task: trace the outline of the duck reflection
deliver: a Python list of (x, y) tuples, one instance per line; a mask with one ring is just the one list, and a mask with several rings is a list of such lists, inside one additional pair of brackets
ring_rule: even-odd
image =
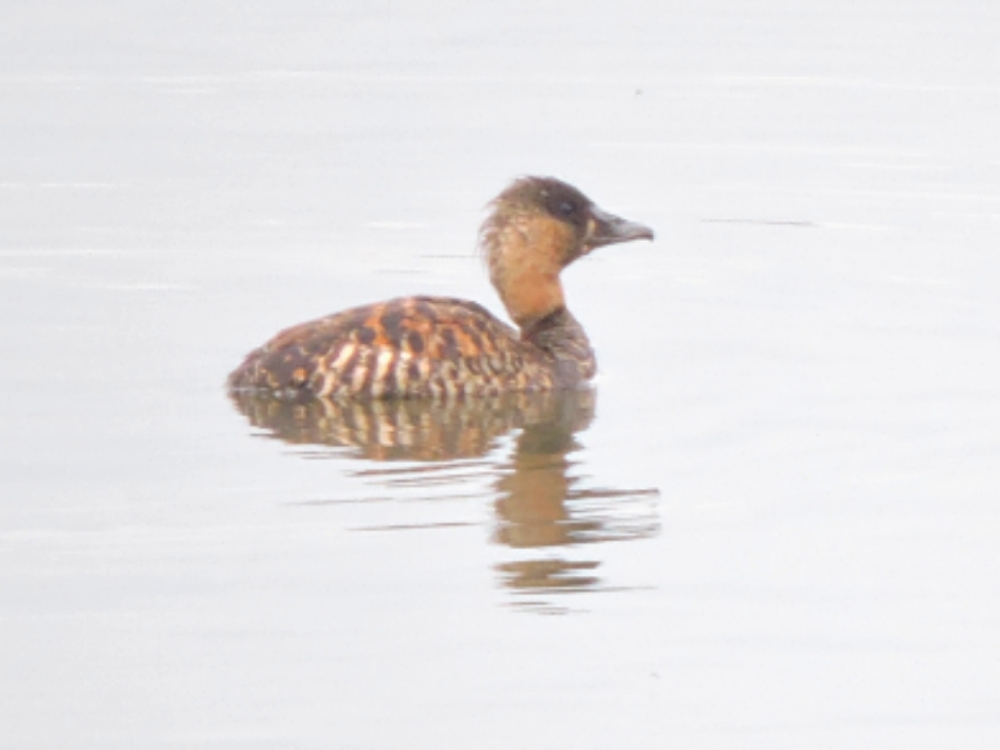
[[(629, 490), (594, 487), (587, 479), (578, 456), (583, 448), (576, 437), (594, 421), (596, 391), (586, 390), (543, 393), (511, 393), (488, 398), (442, 401), (416, 400), (337, 401), (316, 399), (298, 402), (242, 393), (230, 394), (239, 410), (270, 435), (291, 444), (336, 447), (340, 454), (377, 462), (418, 462), (407, 468), (377, 468), (363, 472), (366, 479), (388, 487), (417, 484), (436, 485), (440, 477), (427, 476), (427, 462), (452, 467), (462, 460), (487, 457), (487, 480), (495, 495), (496, 522), (492, 540), (510, 549), (517, 558), (497, 565), (503, 584), (522, 595), (609, 589), (597, 574), (599, 559), (570, 559), (570, 552), (598, 542), (621, 541), (651, 536), (658, 532), (657, 489)], [(516, 434), (512, 451), (497, 451), (504, 438)], [(549, 607), (548, 603), (521, 601), (525, 606)]]

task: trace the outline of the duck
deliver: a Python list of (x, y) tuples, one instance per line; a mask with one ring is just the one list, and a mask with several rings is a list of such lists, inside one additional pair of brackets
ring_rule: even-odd
[(478, 243), (492, 284), (515, 326), (500, 320), (477, 302), (447, 297), (412, 296), (356, 307), (287, 328), (247, 355), (226, 381), (231, 393), (254, 394), (282, 400), (448, 398), (492, 396), (509, 392), (537, 392), (586, 387), (597, 373), (596, 357), (584, 329), (567, 307), (560, 274), (569, 265), (600, 247), (642, 239), (654, 240), (652, 228), (603, 211), (577, 188), (554, 177), (527, 176), (516, 179), (488, 205), (488, 213), (479, 230)]

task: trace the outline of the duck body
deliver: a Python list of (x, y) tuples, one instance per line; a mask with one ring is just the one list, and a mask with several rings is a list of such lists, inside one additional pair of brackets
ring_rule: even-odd
[[(497, 395), (506, 390), (527, 392), (575, 387), (592, 377), (597, 368), (593, 353), (580, 325), (565, 311), (539, 326), (526, 338), (473, 301), (435, 297), (407, 297), (359, 307), (289, 328), (255, 351), (230, 375), (229, 384), (232, 389), (270, 392), (281, 398), (298, 398), (302, 396), (396, 398), (474, 396)], [(556, 347), (546, 346), (550, 339), (559, 343)]]
[(288, 328), (251, 353), (229, 377), (228, 384), (232, 391), (266, 393), (282, 399), (325, 398), (397, 398), (493, 396), (507, 391), (528, 392), (578, 388), (596, 375), (596, 358), (583, 329), (565, 306), (559, 274), (566, 265), (598, 246), (654, 236), (649, 228), (603, 213), (575, 188), (553, 178), (528, 177), (516, 181), (493, 202), (493, 210), (480, 231), (480, 244), (490, 270), (490, 278), (518, 328), (506, 324), (475, 302), (450, 298), (415, 296), (362, 306)]

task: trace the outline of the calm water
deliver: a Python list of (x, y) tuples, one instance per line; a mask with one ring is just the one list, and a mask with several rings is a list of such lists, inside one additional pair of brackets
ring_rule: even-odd
[[(0, 729), (2, 747), (408, 748), (807, 747), (994, 748), (1000, 739), (1000, 561), (1000, 296), (1000, 71), (996, 49), (1000, 20), (992, 3), (773, 3), (505, 5), (260, 3), (14, 4), (0, 12)], [(286, 325), (364, 302), (411, 293), (469, 296), (502, 313), (473, 249), (483, 205), (516, 174), (555, 174), (576, 184), (607, 209), (657, 228), (657, 241), (604, 249), (566, 273), (567, 298), (597, 347), (601, 373), (595, 392), (445, 406), (405, 404), (296, 408), (227, 398), (221, 383), (243, 354)]]

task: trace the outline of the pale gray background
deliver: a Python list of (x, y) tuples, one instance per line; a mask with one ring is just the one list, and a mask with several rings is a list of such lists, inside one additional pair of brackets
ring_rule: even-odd
[[(424, 2), (5, 3), (0, 18), (0, 746), (16, 748), (996, 748), (1000, 739), (1000, 295), (1000, 89), (995, 2)], [(488, 460), (423, 485), (386, 485), (362, 460), (314, 455), (256, 435), (225, 398), (220, 383), (245, 352), (284, 325), (381, 297), (419, 292), (472, 297), (501, 312), (473, 250), (482, 205), (520, 173), (553, 173), (577, 184), (606, 208), (656, 227), (657, 242), (606, 249), (567, 273), (568, 297), (601, 356), (597, 422), (582, 434), (573, 472), (597, 487), (658, 487), (659, 498), (604, 511), (657, 515), (659, 535), (560, 553), (598, 561), (603, 587), (523, 609), (493, 569), (518, 553), (494, 542), (493, 481), (511, 446), (503, 441)]]

